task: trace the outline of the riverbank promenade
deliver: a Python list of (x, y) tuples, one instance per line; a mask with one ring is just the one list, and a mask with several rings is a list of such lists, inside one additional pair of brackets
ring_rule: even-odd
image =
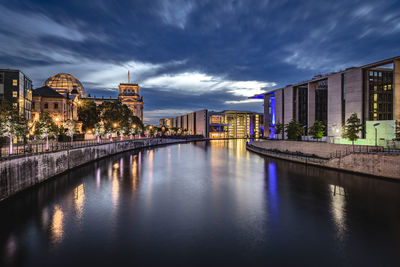
[(278, 140), (264, 140), (252, 142), (246, 146), (248, 150), (264, 155), (277, 158), (329, 168), (370, 175), (386, 178), (400, 179), (400, 150), (389, 150), (379, 146), (357, 146), (327, 143), (323, 142), (310, 142), (300, 141)]

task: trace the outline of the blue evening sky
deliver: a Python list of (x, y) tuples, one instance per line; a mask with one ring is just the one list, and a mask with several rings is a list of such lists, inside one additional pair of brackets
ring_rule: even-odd
[(133, 81), (139, 83), (145, 103), (145, 122), (157, 123), (158, 118), (175, 116), (186, 112), (207, 108), (213, 110), (229, 109), (262, 111), (262, 104), (246, 97), (292, 83), (308, 79), (317, 74), (330, 72), (400, 55), (400, 2), (395, 0), (373, 1), (366, 0), (326, 1), (309, 0), (303, 1), (273, 0), (206, 0), (202, 1), (176, 0), (148, 0), (112, 1), (100, 0), (36, 1), (0, 0), (0, 68), (19, 68), (32, 79), (35, 87), (40, 87), (48, 76), (58, 73), (69, 73), (77, 77), (92, 96), (117, 96), (119, 82), (127, 82), (127, 73), (129, 69)]

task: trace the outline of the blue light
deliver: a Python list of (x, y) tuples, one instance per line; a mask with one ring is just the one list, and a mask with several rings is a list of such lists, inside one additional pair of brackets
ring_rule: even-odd
[(275, 97), (270, 97), (270, 101), (271, 115), (270, 113), (271, 119), (271, 126), (275, 126), (276, 122), (275, 115)]
[(278, 211), (278, 200), (277, 175), (276, 166), (274, 162), (270, 162), (268, 166), (268, 182), (269, 180), (268, 189), (269, 195), (270, 211), (273, 216), (272, 217), (276, 218)]
[(269, 104), (270, 116), (271, 120), (270, 121), (269, 134), (269, 138), (275, 138), (275, 132), (276, 118), (275, 111), (276, 113), (275, 106), (275, 98), (274, 94), (271, 94), (269, 97)]

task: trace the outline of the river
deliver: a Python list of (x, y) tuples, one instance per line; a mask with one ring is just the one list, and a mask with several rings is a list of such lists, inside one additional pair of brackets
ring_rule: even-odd
[(82, 166), (16, 195), (0, 204), (0, 266), (94, 266), (98, 265), (121, 266), (196, 266), (248, 266), (252, 265), (269, 266), (286, 265), (311, 266), (398, 266), (400, 255), (400, 183), (278, 160), (265, 157), (246, 151), (244, 140), (189, 143), (165, 146), (120, 154)]

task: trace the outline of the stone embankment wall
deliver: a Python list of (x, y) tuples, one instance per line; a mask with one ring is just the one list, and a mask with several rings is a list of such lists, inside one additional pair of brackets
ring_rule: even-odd
[(376, 176), (396, 179), (400, 179), (400, 155), (376, 154), (357, 153), (355, 154), (350, 154), (346, 156), (339, 158), (335, 158), (328, 161), (322, 164), (324, 166), (349, 171)]
[[(249, 147), (248, 149), (258, 153), (265, 155), (298, 162), (303, 163), (353, 172), (387, 178), (400, 179), (400, 154), (369, 153), (358, 153), (348, 154), (342, 157), (336, 157), (329, 160), (318, 162), (305, 160), (300, 157), (298, 158), (291, 158), (284, 155), (283, 153), (278, 155), (269, 153), (268, 150), (274, 149), (283, 152), (289, 151), (292, 152), (300, 152), (304, 154), (314, 154), (320, 157), (329, 157), (330, 153), (340, 149), (343, 151), (349, 150), (348, 145), (339, 145), (323, 143), (303, 142), (281, 141), (258, 141), (251, 144), (259, 149), (253, 150)], [(264, 151), (260, 150), (260, 148), (266, 150)]]
[(330, 158), (331, 154), (346, 154), (346, 152), (352, 151), (353, 147), (352, 145), (340, 144), (336, 144), (321, 142), (313, 142), (278, 140), (267, 140), (265, 141), (256, 141), (252, 142), (252, 145), (269, 150), (276, 150), (284, 152), (288, 151), (294, 153), (299, 152), (304, 154), (313, 155), (324, 158)]
[(148, 139), (144, 140), (130, 140), (73, 149), (55, 152), (36, 154), (7, 160), (0, 162), (0, 201), (22, 190), (44, 181), (52, 177), (62, 173), (70, 169), (101, 158), (118, 153), (138, 148), (165, 144), (186, 142), (185, 140), (173, 139)]

